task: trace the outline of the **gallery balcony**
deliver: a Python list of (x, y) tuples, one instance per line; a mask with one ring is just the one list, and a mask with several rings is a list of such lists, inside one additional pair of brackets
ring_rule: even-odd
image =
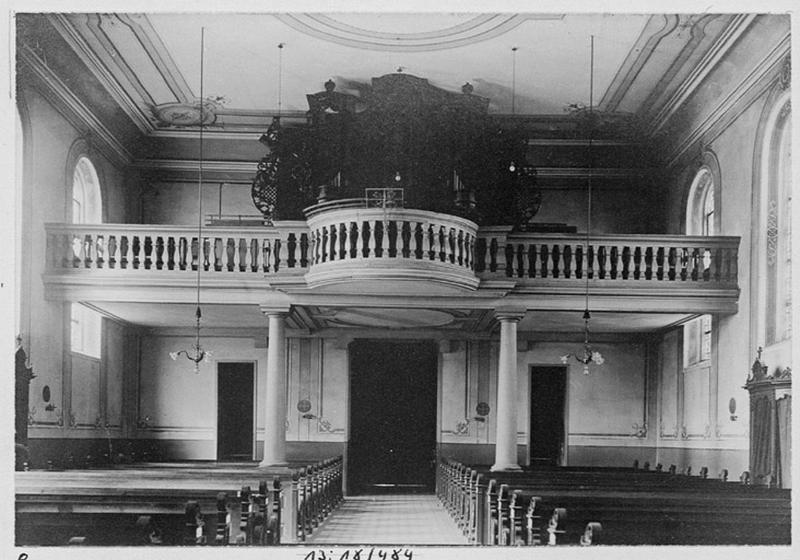
[(738, 299), (738, 237), (662, 235), (592, 235), (587, 248), (585, 235), (518, 232), (507, 226), (477, 226), (474, 222), (457, 216), (407, 208), (369, 208), (361, 200), (319, 205), (307, 210), (307, 221), (277, 222), (273, 224), (209, 225), (203, 228), (203, 242), (197, 245), (197, 227), (126, 224), (75, 225), (47, 224), (47, 264), (44, 278), (50, 299), (77, 300), (119, 298), (132, 291), (152, 290), (153, 301), (195, 290), (198, 262), (201, 267), (204, 293), (219, 301), (258, 302), (266, 287), (291, 286), (308, 291), (356, 295), (365, 293), (426, 294), (479, 298), (481, 293), (508, 294), (563, 302), (563, 308), (572, 308), (589, 285), (594, 301), (620, 310), (635, 305), (636, 298), (648, 298), (667, 310), (694, 309), (704, 312), (735, 313)]

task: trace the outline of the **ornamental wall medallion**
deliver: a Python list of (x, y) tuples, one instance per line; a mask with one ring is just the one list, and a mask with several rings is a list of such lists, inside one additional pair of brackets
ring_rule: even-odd
[[(179, 127), (198, 126), (201, 124), (200, 119), (201, 112), (199, 103), (168, 103), (152, 107), (152, 111), (160, 126), (165, 127)], [(219, 105), (213, 101), (205, 101), (203, 108), (203, 125), (212, 125), (216, 120), (216, 111)]]

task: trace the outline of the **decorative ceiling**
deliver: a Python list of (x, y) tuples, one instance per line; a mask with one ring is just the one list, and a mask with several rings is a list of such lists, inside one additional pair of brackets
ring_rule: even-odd
[(400, 72), (425, 78), (433, 85), (456, 93), (468, 81), (477, 95), (489, 98), (489, 113), (529, 115), (563, 114), (569, 108), (589, 105), (590, 36), (594, 36), (594, 105), (612, 112), (638, 113), (646, 101), (653, 101), (665, 92), (661, 80), (688, 71), (723, 31), (732, 16), (719, 15), (563, 14), (450, 14), (347, 13), (327, 14), (290, 13), (86, 14), (53, 14), (50, 19), (92, 70), (120, 100), (121, 104), (147, 132), (197, 124), (190, 110), (200, 94), (200, 28), (205, 28), (203, 92), (215, 113), (214, 128), (233, 131), (263, 127), (275, 112), (300, 115), (307, 110), (306, 94), (320, 91), (330, 77), (337, 83), (337, 91), (357, 92), (359, 85), (386, 74)]

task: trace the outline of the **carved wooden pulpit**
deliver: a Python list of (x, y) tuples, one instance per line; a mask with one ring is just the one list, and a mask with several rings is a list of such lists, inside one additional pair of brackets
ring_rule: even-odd
[(761, 362), (761, 349), (759, 348), (758, 356), (753, 364), (745, 388), (750, 392), (750, 472), (753, 483), (787, 488), (791, 486), (791, 367), (770, 374), (767, 366)]

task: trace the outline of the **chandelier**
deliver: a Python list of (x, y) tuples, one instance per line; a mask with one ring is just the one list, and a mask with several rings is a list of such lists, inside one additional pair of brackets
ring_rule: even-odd
[(198, 222), (196, 280), (195, 339), (190, 350), (182, 350), (168, 353), (173, 361), (182, 355), (194, 363), (194, 373), (199, 374), (199, 365), (201, 361), (209, 362), (212, 353), (203, 349), (201, 344), (200, 333), (202, 313), (200, 302), (201, 272), (203, 265), (201, 257), (204, 241), (202, 235), (203, 216), (202, 211), (203, 156), (203, 147), (204, 113), (205, 103), (203, 87), (204, 59), (204, 40), (205, 28), (201, 27), (200, 67), (200, 89), (199, 112), (199, 155), (198, 178)]
[(583, 349), (575, 354), (568, 354), (561, 356), (561, 362), (566, 365), (571, 357), (583, 365), (583, 375), (590, 374), (589, 366), (591, 362), (601, 366), (605, 361), (601, 353), (592, 349), (589, 340), (589, 323), (591, 316), (589, 309), (589, 278), (588, 269), (591, 225), (592, 207), (592, 173), (593, 169), (592, 144), (594, 127), (593, 114), (593, 82), (594, 60), (594, 36), (591, 36), (590, 73), (589, 71), (590, 85), (588, 115), (589, 119), (588, 162), (587, 193), (587, 210), (586, 249), (584, 253), (584, 259), (587, 264), (584, 268), (585, 284), (585, 306), (583, 315), (584, 325), (584, 342)]

